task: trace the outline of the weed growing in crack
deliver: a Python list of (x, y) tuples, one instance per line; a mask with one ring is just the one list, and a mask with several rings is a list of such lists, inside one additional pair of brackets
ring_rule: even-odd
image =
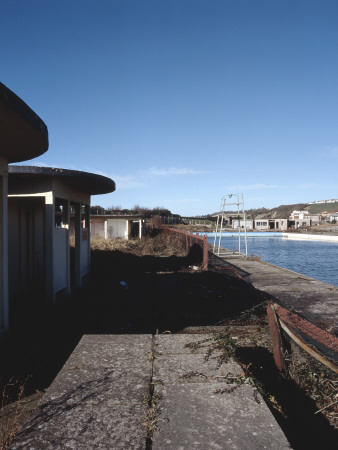
[[(219, 356), (220, 364), (228, 362), (231, 357), (232, 359), (235, 355), (236, 347), (236, 341), (231, 337), (230, 333), (230, 329), (228, 326), (223, 332), (217, 333), (214, 336), (215, 343), (214, 346), (214, 350), (221, 350), (221, 355)], [(211, 355), (212, 351), (209, 356), (207, 353), (207, 358)]]
[[(149, 439), (151, 439), (154, 432), (158, 430), (158, 405), (159, 401), (163, 398), (161, 394), (152, 392), (148, 395), (144, 395), (141, 399), (142, 404), (144, 404), (148, 406), (146, 414), (146, 418), (144, 424), (147, 430), (147, 434)], [(151, 387), (151, 391), (153, 391), (153, 384)]]
[(185, 344), (185, 348), (190, 348), (190, 349), (192, 353), (196, 353), (198, 349), (200, 349), (204, 346), (201, 344), (206, 344), (204, 343), (208, 342), (212, 341), (213, 338), (208, 338), (195, 342), (193, 342)]
[[(0, 418), (0, 450), (6, 450), (14, 439), (18, 431), (19, 425), (19, 420), (23, 412), (23, 403), (25, 384), (27, 379), (21, 384), (18, 380), (14, 381), (11, 379), (4, 387), (2, 393), (1, 403)], [(18, 391), (17, 395), (17, 399), (12, 408), (11, 412), (7, 411), (12, 405), (9, 404), (9, 397), (8, 390), (15, 387)]]

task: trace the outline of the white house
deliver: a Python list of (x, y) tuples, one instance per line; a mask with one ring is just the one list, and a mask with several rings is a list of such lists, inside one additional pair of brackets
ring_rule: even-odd
[(142, 237), (146, 230), (146, 223), (145, 218), (136, 215), (120, 216), (105, 215), (99, 216), (92, 215), (90, 218), (91, 228), (91, 235), (94, 237), (100, 237), (105, 239), (112, 238), (121, 238), (128, 239), (131, 237)]
[(8, 291), (8, 209), (7, 204), (8, 182), (8, 163), (20, 162), (34, 158), (46, 152), (48, 148), (48, 130), (45, 124), (28, 105), (15, 94), (7, 88), (4, 84), (0, 83), (0, 336), (8, 330), (9, 316)]
[(289, 218), (290, 226), (291, 226), (297, 229), (297, 228), (302, 227), (308, 227), (312, 225), (317, 225), (321, 223), (322, 222), (322, 218), (320, 214), (310, 214), (309, 211), (293, 211)]
[[(77, 287), (82, 286), (90, 271), (90, 195), (109, 193), (115, 190), (115, 182), (109, 178), (86, 172), (54, 168), (23, 166), (9, 166), (8, 189), (8, 203), (9, 243), (11, 251), (9, 259), (9, 286), (10, 294), (13, 298), (32, 289), (43, 291), (46, 298), (53, 301), (60, 295), (68, 294), (73, 286)], [(71, 233), (75, 239), (75, 247), (71, 249), (70, 240)], [(74, 221), (70, 223), (71, 209), (74, 213)]]

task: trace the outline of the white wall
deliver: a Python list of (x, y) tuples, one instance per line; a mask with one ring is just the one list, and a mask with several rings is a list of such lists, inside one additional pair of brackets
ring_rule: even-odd
[(258, 219), (256, 220), (255, 221), (255, 229), (258, 230), (269, 230), (269, 220), (267, 219)]
[(107, 219), (107, 224), (108, 238), (128, 238), (128, 220), (124, 219)]
[(91, 235), (92, 237), (96, 237), (105, 238), (105, 227), (106, 219), (95, 218), (91, 218)]

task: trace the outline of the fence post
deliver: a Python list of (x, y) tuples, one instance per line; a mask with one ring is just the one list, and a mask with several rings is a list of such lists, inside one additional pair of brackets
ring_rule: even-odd
[(203, 269), (204, 271), (208, 271), (208, 238), (205, 234), (204, 238), (203, 247)]
[(285, 373), (286, 371), (286, 366), (284, 356), (284, 352), (281, 333), (279, 324), (277, 316), (272, 302), (269, 302), (267, 308), (267, 313), (269, 326), (273, 344), (273, 354), (276, 365), (279, 371)]

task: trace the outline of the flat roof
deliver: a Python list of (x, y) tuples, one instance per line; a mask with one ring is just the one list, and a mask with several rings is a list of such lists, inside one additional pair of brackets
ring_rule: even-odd
[[(111, 215), (107, 214), (103, 215), (97, 214), (91, 214), (90, 217), (93, 218), (112, 219), (130, 219), (141, 220), (145, 219), (145, 216), (137, 215)], [(96, 205), (92, 205), (93, 208)]]
[(0, 82), (0, 155), (6, 157), (10, 163), (28, 160), (39, 156), (47, 151), (49, 145), (48, 138), (48, 130), (46, 125), (36, 113), (20, 98), (13, 92)]
[(44, 167), (30, 166), (12, 165), (8, 167), (9, 183), (10, 184), (16, 180), (21, 180), (27, 178), (34, 179), (37, 181), (42, 178), (53, 178), (60, 179), (62, 182), (71, 187), (91, 195), (106, 194), (115, 191), (116, 187), (115, 182), (110, 178), (100, 175), (81, 171), (58, 168)]

